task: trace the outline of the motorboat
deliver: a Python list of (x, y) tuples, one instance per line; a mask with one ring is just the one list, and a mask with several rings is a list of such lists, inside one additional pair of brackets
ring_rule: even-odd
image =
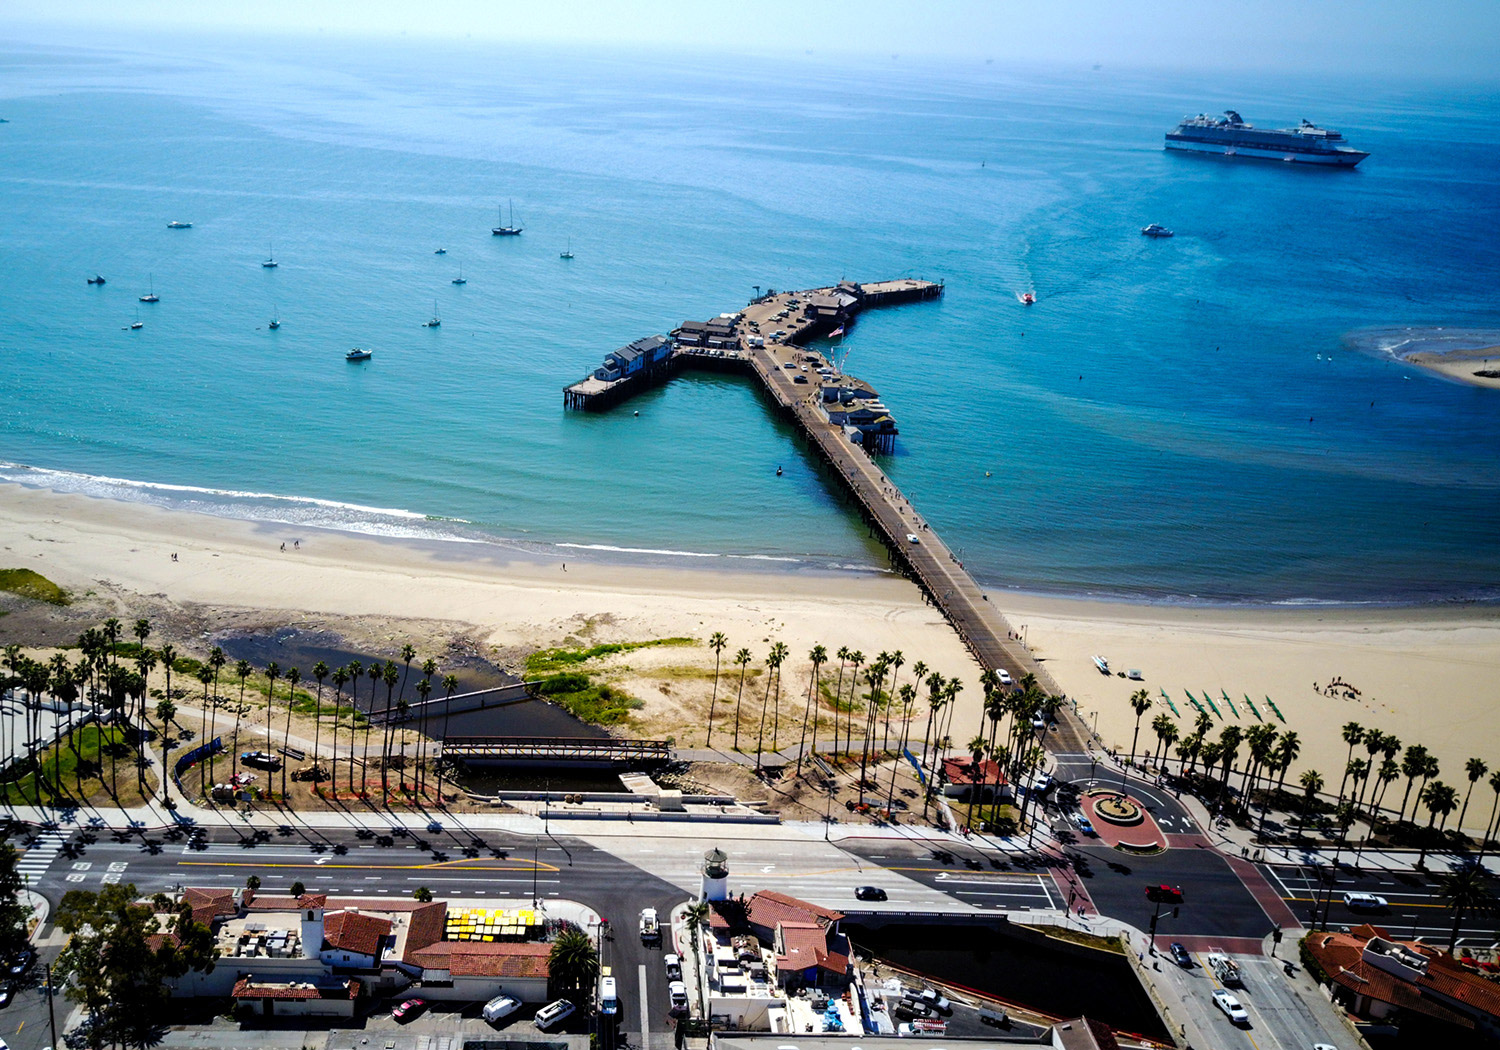
[(91, 285), (98, 285), (102, 286), (106, 283), (106, 279), (101, 275), (96, 274), (94, 277), (88, 279), (87, 283)]
[(346, 361), (353, 362), (358, 362), (370, 359), (372, 355), (372, 351), (359, 348), (353, 348), (346, 353)]
[(1146, 236), (1154, 238), (1169, 238), (1174, 236), (1174, 232), (1167, 228), (1156, 223), (1152, 223), (1141, 229), (1141, 233)]
[(447, 254), (447, 248), (439, 248), (434, 250), (434, 254), (441, 255)]
[(1023, 305), (1031, 305), (1035, 303), (1036, 297), (1033, 292), (1028, 291), (1021, 294), (1020, 300)]
[(192, 228), (192, 222), (183, 222), (174, 220), (174, 221), (168, 223), (166, 228), (173, 229), (187, 229)]

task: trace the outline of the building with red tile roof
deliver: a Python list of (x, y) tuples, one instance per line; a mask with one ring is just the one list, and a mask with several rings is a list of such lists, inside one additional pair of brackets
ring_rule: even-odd
[(246, 1006), (262, 1016), (314, 1016), (353, 1017), (357, 1000), (362, 992), (360, 981), (353, 979), (342, 980), (327, 978), (305, 981), (261, 981), (252, 976), (245, 976), (236, 981), (231, 994), (237, 1006)]
[(370, 915), (354, 910), (344, 910), (326, 914), (323, 921), (323, 942), (319, 954), (321, 960), (331, 966), (371, 969), (380, 965), (383, 952), (391, 936), (393, 925), (391, 920)]
[(1440, 1031), (1442, 1026), (1481, 1030), (1492, 1038), (1500, 1036), (1500, 987), (1464, 967), (1452, 956), (1420, 941), (1396, 941), (1381, 927), (1363, 923), (1346, 933), (1314, 932), (1307, 935), (1305, 946), (1333, 987), (1333, 999), (1358, 1017), (1401, 1025), (1406, 1032), (1411, 1021), (1424, 1032)]

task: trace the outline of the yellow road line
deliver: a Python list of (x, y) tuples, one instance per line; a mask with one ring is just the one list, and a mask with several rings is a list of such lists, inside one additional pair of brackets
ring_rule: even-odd
[[(561, 868), (544, 862), (539, 862), (534, 865), (506, 866), (492, 865), (474, 865), (470, 862), (460, 861), (448, 861), (409, 865), (329, 864), (307, 863), (237, 862), (195, 861), (184, 860), (177, 862), (179, 866), (278, 868), (335, 869), (395, 870), (419, 870), (446, 869), (461, 871), (518, 871), (559, 872)], [(458, 867), (465, 864), (473, 866)]]

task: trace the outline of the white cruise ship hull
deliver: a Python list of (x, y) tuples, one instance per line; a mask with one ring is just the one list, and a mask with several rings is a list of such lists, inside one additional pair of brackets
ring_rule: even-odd
[(1165, 144), (1165, 149), (1233, 157), (1243, 157), (1291, 163), (1339, 167), (1354, 167), (1369, 154), (1357, 150), (1290, 151), (1261, 146), (1199, 142), (1169, 139)]

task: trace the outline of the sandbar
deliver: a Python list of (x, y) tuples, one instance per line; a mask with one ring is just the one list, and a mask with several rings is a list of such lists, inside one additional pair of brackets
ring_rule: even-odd
[(1444, 352), (1425, 351), (1407, 355), (1403, 360), (1447, 378), (1471, 385), (1500, 390), (1500, 345), (1476, 349)]

